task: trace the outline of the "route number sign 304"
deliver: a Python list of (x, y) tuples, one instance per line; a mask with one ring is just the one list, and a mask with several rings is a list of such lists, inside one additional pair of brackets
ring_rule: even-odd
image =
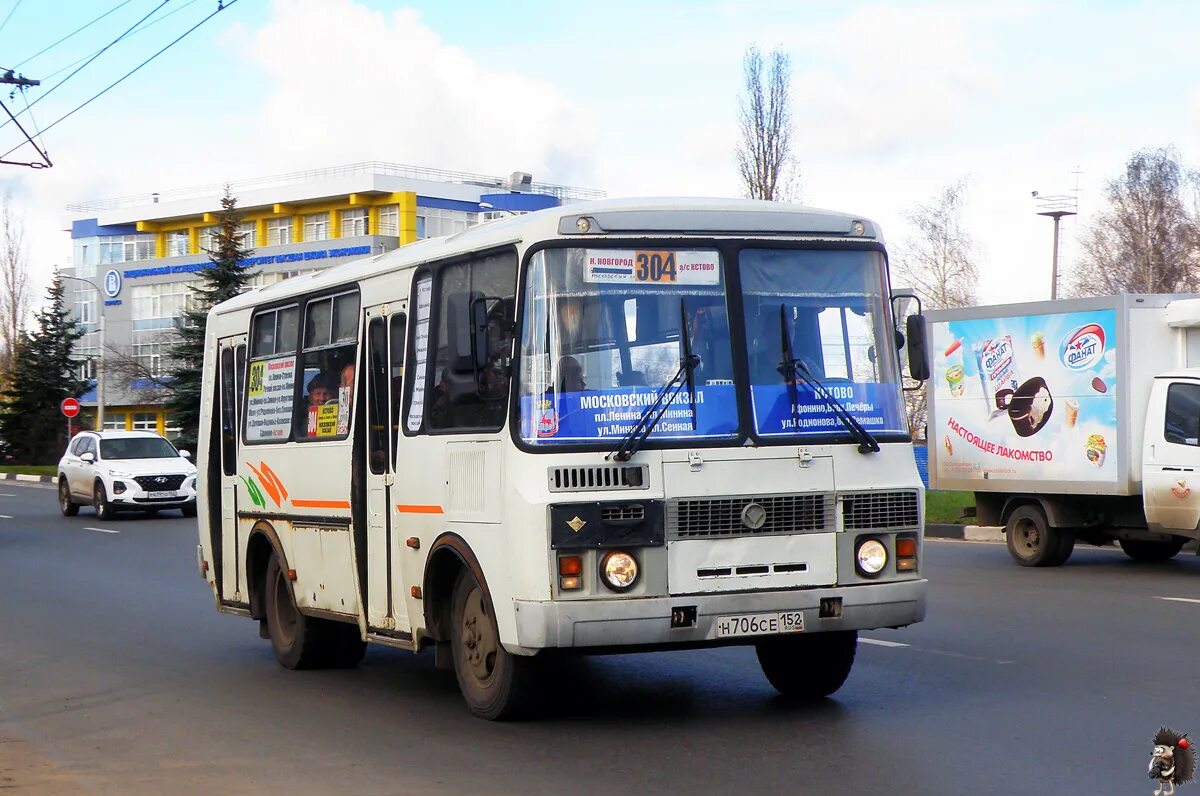
[(786, 611), (767, 613), (719, 616), (715, 618), (711, 634), (711, 638), (725, 638), (743, 636), (765, 635), (795, 632), (802, 632), (804, 628), (804, 616), (802, 611)]

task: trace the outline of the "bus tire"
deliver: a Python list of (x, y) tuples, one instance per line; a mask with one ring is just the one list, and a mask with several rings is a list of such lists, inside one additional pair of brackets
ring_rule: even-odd
[(197, 517), (198, 511), (196, 503), (192, 502), (193, 503), (188, 503), (181, 507), (181, 512), (184, 517)]
[(518, 717), (529, 710), (533, 690), (532, 675), (534, 659), (509, 653), (501, 643), (491, 601), (471, 572), (464, 569), (459, 574), (452, 593), (451, 614), (451, 645), (456, 676), (462, 696), (473, 714), (486, 720), (504, 720)]
[(329, 628), (328, 651), (328, 665), (333, 668), (348, 669), (357, 667), (365, 655), (368, 643), (362, 639), (358, 625), (332, 622)]
[(800, 633), (772, 636), (761, 639), (755, 643), (757, 656), (763, 672), (770, 684), (782, 695), (790, 699), (813, 700), (826, 697), (837, 691), (845, 682), (853, 666), (857, 644), (857, 631), (833, 631), (810, 634)]
[(1022, 566), (1031, 567), (1059, 566), (1067, 559), (1062, 556), (1062, 531), (1050, 526), (1045, 514), (1039, 505), (1028, 504), (1017, 507), (1009, 516), (1006, 526), (1006, 541), (1008, 550), (1013, 559)]
[(68, 517), (72, 517), (77, 515), (79, 511), (79, 505), (75, 503), (72, 497), (68, 481), (64, 478), (59, 478), (58, 491), (59, 507), (63, 516)]
[(280, 566), (278, 555), (272, 552), (266, 571), (265, 584), (266, 612), (268, 633), (276, 659), (283, 667), (296, 670), (318, 668), (327, 662), (326, 629), (321, 621), (305, 616), (298, 609), (285, 571)]
[(1120, 539), (1119, 543), (1124, 553), (1134, 561), (1145, 562), (1162, 562), (1170, 559), (1179, 553), (1185, 542), (1181, 537), (1165, 542), (1157, 541)]

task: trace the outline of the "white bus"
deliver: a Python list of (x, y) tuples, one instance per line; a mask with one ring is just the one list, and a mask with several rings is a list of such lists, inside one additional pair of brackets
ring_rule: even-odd
[[(892, 313), (886, 253), (876, 225), (859, 217), (754, 200), (676, 200), (585, 202), (487, 223), (447, 238), (424, 240), (389, 253), (253, 290), (214, 308), (208, 317), (199, 467), (199, 565), (222, 612), (258, 619), (281, 665), (290, 668), (357, 665), (368, 641), (417, 651), (432, 645), (436, 666), (453, 669), (470, 711), (489, 719), (518, 714), (537, 695), (536, 670), (552, 648), (605, 652), (753, 644), (767, 680), (786, 696), (820, 697), (839, 689), (852, 667), (859, 629), (908, 626), (924, 616), (926, 581), (921, 572), (923, 500), (902, 404), (899, 333)], [(907, 352), (914, 374), (921, 376), (924, 328), (914, 315)]]

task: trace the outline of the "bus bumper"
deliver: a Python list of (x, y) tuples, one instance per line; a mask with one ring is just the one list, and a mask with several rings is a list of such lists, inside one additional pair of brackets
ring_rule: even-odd
[[(562, 601), (514, 601), (518, 646), (525, 649), (608, 647), (630, 645), (700, 644), (715, 641), (715, 619), (722, 616), (803, 610), (805, 633), (899, 627), (923, 620), (925, 613), (927, 579), (916, 579), (902, 582), (755, 593), (705, 594), (644, 598)], [(695, 625), (672, 628), (672, 610), (695, 608)], [(833, 598), (841, 598), (840, 617), (820, 617), (821, 602)], [(725, 642), (754, 642), (755, 635), (719, 640)]]

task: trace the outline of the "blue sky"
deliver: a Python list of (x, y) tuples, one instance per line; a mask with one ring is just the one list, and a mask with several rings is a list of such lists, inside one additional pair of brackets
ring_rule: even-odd
[[(1064, 224), (1064, 260), (1069, 268), (1080, 224), (1099, 206), (1101, 188), (1137, 148), (1174, 144), (1191, 164), (1200, 164), (1200, 49), (1193, 45), (1200, 5), (1183, 2), (728, 2), (393, 2), (379, 0), (238, 0), (189, 38), (44, 137), (55, 168), (39, 171), (4, 165), (0, 178), (26, 219), (32, 269), (40, 284), (70, 253), (61, 210), (73, 202), (375, 159), (484, 173), (533, 172), (536, 180), (600, 188), (612, 195), (737, 195), (734, 153), (741, 56), (747, 43), (783, 47), (792, 59), (795, 141), (806, 203), (874, 217), (897, 248), (909, 231), (903, 215), (954, 180), (968, 179), (967, 225), (977, 241), (984, 301), (1036, 300), (1049, 294), (1050, 222), (1037, 216), (1029, 192), (1064, 193), (1080, 186), (1080, 219)], [(216, 8), (216, 0), (169, 0), (151, 19), (174, 14), (112, 49), (33, 108), (37, 124), (49, 124)], [(16, 8), (0, 35), (4, 67), (15, 64), (121, 1), (50, 2), (0, 0), (0, 19)], [(163, 0), (133, 0), (67, 43), (19, 67), (30, 78), (50, 74), (100, 48)], [(32, 102), (63, 78), (62, 73), (26, 94)], [(11, 125), (0, 130), (0, 146), (16, 144)]]

